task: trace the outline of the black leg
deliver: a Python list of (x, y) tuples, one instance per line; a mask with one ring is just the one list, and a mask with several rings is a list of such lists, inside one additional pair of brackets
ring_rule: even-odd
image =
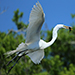
[(17, 59), (13, 66), (12, 65), (8, 71), (8, 73), (9, 73), (19, 60), (21, 57), (26, 55), (27, 54), (28, 54), (27, 52), (26, 54), (24, 54)]
[[(35, 52), (33, 51), (29, 52), (28, 52), (24, 54), (21, 56), (19, 56), (19, 57), (16, 61), (13, 66), (9, 67), (11, 68), (9, 69), (7, 74), (9, 74), (9, 73), (19, 60), (21, 57), (26, 55), (32, 52)], [(20, 52), (7, 64), (9, 65), (20, 53), (25, 51), (27, 50), (25, 50)], [(37, 51), (37, 50), (36, 49), (36, 51)]]
[(6, 66), (8, 66), (11, 62), (17, 58), (18, 54), (13, 58), (13, 59), (8, 62)]
[(19, 54), (25, 51), (26, 51), (28, 50), (24, 50), (20, 52), (13, 58), (13, 59), (8, 62), (6, 66), (8, 66), (12, 61), (16, 59)]

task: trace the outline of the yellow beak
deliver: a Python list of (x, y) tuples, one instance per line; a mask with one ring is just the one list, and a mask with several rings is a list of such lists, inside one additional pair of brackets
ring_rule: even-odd
[(63, 26), (67, 29), (69, 29), (69, 31), (73, 30), (72, 27), (66, 26), (65, 25)]

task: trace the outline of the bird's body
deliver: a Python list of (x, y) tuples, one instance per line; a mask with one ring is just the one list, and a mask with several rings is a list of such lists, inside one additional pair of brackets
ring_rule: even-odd
[(9, 55), (16, 53), (18, 54), (19, 52), (23, 51), (25, 52), (20, 53), (19, 56), (22, 56), (22, 54), (27, 53), (28, 53), (27, 56), (29, 56), (31, 59), (35, 64), (39, 64), (42, 59), (43, 59), (44, 55), (44, 49), (48, 47), (53, 44), (57, 37), (57, 31), (61, 28), (69, 29), (69, 27), (67, 26), (62, 25), (64, 24), (60, 24), (56, 25), (54, 29), (53, 30), (52, 40), (50, 42), (46, 42), (41, 39), (40, 38), (40, 31), (43, 24), (45, 20), (45, 15), (41, 6), (39, 2), (37, 2), (35, 6), (34, 4), (34, 8), (33, 6), (32, 10), (30, 14), (29, 23), (28, 29), (27, 27), (26, 41), (25, 43), (21, 43), (17, 48), (18, 49), (5, 53)]

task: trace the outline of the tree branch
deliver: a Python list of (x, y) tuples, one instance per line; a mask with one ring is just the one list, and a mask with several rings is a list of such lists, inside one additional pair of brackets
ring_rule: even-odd
[(23, 31), (21, 32), (26, 32), (26, 30), (27, 29), (23, 28), (18, 30), (12, 30), (14, 29), (9, 30), (9, 33), (8, 31), (7, 35), (12, 32), (13, 32), (17, 33)]
[(7, 11), (8, 7), (5, 9), (4, 7), (4, 9), (0, 14), (0, 15)]

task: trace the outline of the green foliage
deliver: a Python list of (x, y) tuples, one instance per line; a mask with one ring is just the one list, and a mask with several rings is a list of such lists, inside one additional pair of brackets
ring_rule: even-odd
[(23, 13), (22, 11), (19, 15), (19, 10), (18, 8), (15, 12), (14, 10), (14, 16), (12, 20), (16, 25), (18, 29), (22, 29), (23, 27), (23, 29), (27, 28), (27, 25), (22, 22), (21, 19), (23, 17)]
[[(69, 32), (68, 30), (62, 29), (58, 31), (58, 37), (54, 44), (53, 45), (49, 47), (44, 50), (45, 52), (45, 56), (43, 60), (42, 60), (40, 64), (34, 64), (28, 56), (26, 56), (22, 57), (19, 61), (11, 71), (9, 74), (10, 75), (75, 75), (75, 33), (74, 29), (75, 31), (75, 26), (73, 26), (73, 31)], [(25, 38), (24, 38), (23, 34), (16, 33), (12, 31), (13, 32), (11, 32), (8, 34), (4, 32), (0, 32), (0, 75), (6, 75), (7, 70), (8, 72), (9, 67), (13, 65), (14, 62), (15, 64), (15, 61), (12, 62), (12, 64), (10, 64), (6, 69), (4, 65), (3, 67), (3, 62), (4, 64), (8, 64), (6, 63), (11, 60), (15, 55), (10, 56), (12, 57), (6, 58), (6, 56), (4, 54), (5, 52), (10, 51), (16, 49), (16, 48), (21, 42), (25, 42)], [(27, 28), (28, 25), (24, 24), (21, 20), (22, 16), (23, 18), (23, 13), (21, 13), (23, 12), (19, 13), (19, 9), (17, 9), (14, 13), (13, 21), (16, 25), (18, 30), (20, 29), (24, 29)], [(52, 39), (52, 30), (50, 31), (41, 31), (41, 38), (48, 42), (49, 41)]]
[(60, 72), (60, 75), (75, 75), (75, 65), (71, 64), (69, 65), (69, 69), (68, 71), (66, 67), (64, 67), (63, 71)]
[(64, 63), (60, 61), (60, 59), (59, 55), (56, 55), (56, 56), (48, 58), (49, 59), (44, 59), (42, 64), (45, 70), (46, 69), (47, 70), (49, 74), (54, 75), (59, 75), (59, 74), (62, 69), (62, 67), (61, 67), (63, 64)]
[(71, 14), (72, 18), (75, 18), (75, 14)]

